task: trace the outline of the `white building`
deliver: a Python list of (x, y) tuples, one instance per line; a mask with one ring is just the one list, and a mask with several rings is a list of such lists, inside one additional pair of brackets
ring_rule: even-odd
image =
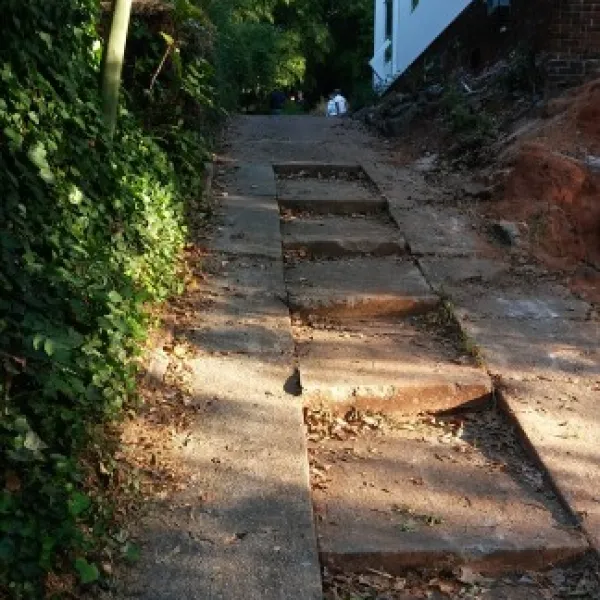
[(375, 90), (383, 91), (411, 65), (459, 15), (474, 1), (486, 2), (490, 11), (499, 6), (508, 6), (511, 0), (375, 0), (374, 56), (369, 63), (373, 71)]

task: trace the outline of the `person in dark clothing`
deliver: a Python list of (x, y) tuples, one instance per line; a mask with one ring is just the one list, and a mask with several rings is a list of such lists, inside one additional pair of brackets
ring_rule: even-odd
[(281, 114), (286, 101), (286, 95), (280, 89), (276, 89), (271, 93), (270, 98), (270, 104), (271, 114)]
[(298, 90), (296, 98), (296, 104), (300, 111), (303, 112), (305, 111), (305, 101), (303, 92), (300, 90)]

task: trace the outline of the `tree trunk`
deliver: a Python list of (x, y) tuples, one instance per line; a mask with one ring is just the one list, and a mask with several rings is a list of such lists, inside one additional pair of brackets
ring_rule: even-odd
[(120, 84), (128, 29), (131, 11), (132, 0), (113, 0), (112, 22), (105, 48), (103, 61), (102, 84), (102, 97), (104, 118), (112, 138), (116, 127)]

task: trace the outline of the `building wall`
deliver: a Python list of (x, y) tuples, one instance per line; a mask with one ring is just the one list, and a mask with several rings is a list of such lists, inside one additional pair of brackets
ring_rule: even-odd
[(487, 1), (480, 0), (420, 0), (416, 10), (412, 13), (412, 0), (395, 0), (400, 6), (394, 61), (395, 73), (405, 73), (394, 85), (396, 89), (406, 87), (414, 80), (423, 81), (432, 68), (438, 72), (447, 73), (460, 66), (475, 71), (508, 55), (513, 50), (519, 48), (547, 56), (548, 82), (552, 88), (575, 85), (595, 75), (600, 76), (600, 0), (511, 0), (510, 8), (498, 3), (498, 10), (489, 14)]
[(548, 44), (548, 36), (550, 13), (547, 3), (554, 0), (512, 0), (510, 7), (499, 4), (497, 10), (489, 13), (487, 1), (473, 0), (462, 12), (427, 48), (411, 65), (403, 77), (395, 84), (395, 88), (410, 87), (415, 81), (420, 85), (429, 78), (436, 80), (458, 68), (465, 68), (476, 73), (486, 66), (508, 56), (511, 51), (517, 48), (530, 51), (532, 55), (545, 51)]
[(600, 75), (600, 0), (551, 0), (552, 12), (552, 20), (550, 25), (548, 49), (550, 53), (550, 59), (548, 65), (548, 73), (551, 83), (560, 86), (566, 86), (579, 83), (583, 80)]
[(394, 69), (397, 74), (405, 71), (456, 18), (471, 4), (472, 0), (420, 0), (413, 11), (413, 0), (396, 0), (398, 7), (395, 37), (395, 60)]
[(387, 60), (393, 57), (385, 51), (386, 37), (386, 22), (387, 0), (375, 0), (374, 39), (373, 57), (370, 63), (373, 73), (373, 84), (376, 89), (384, 82), (387, 77), (392, 77), (394, 73), (392, 60)]

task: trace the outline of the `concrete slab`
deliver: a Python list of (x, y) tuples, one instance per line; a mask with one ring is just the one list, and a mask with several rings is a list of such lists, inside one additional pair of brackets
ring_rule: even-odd
[(236, 152), (240, 160), (260, 160), (272, 164), (275, 168), (284, 161), (292, 161), (304, 157), (311, 162), (327, 163), (340, 154), (339, 147), (326, 142), (316, 143), (314, 139), (310, 140), (288, 139), (256, 139), (250, 144), (243, 148), (239, 148), (240, 152)]
[(571, 296), (567, 290), (559, 286), (544, 284), (526, 286), (522, 285), (488, 287), (475, 284), (452, 289), (450, 296), (456, 307), (455, 312), (461, 327), (471, 342), (477, 346), (488, 370), (494, 374), (523, 377), (541, 376), (558, 380), (575, 376), (594, 377), (600, 374), (600, 349), (597, 344), (600, 337), (600, 323), (585, 320), (591, 310), (588, 304)]
[(286, 298), (283, 261), (281, 256), (277, 259), (271, 259), (267, 257), (245, 256), (238, 256), (223, 253), (212, 255), (204, 259), (203, 264), (204, 269), (203, 278), (199, 289), (208, 297), (226, 295), (234, 298), (242, 298), (252, 295), (276, 296), (280, 298)]
[(472, 320), (478, 320), (493, 318), (526, 320), (555, 322), (561, 320), (586, 320), (591, 311), (589, 303), (575, 298), (566, 288), (553, 284), (537, 283), (511, 279), (503, 285), (501, 281), (492, 287), (475, 283), (470, 285), (446, 286), (454, 303)]
[(412, 169), (380, 161), (363, 163), (363, 167), (369, 178), (386, 197), (390, 206), (396, 210), (411, 209), (428, 201), (434, 192), (431, 187), (427, 185), (422, 174), (417, 173)]
[(301, 407), (298, 400), (283, 393), (283, 386), (291, 370), (279, 361), (258, 360), (254, 357), (204, 357), (189, 363), (195, 374), (195, 404), (198, 414), (184, 445), (182, 460), (192, 472), (188, 487), (162, 508), (158, 507), (144, 522), (145, 537), (142, 541), (142, 559), (130, 580), (124, 582), (125, 596), (148, 600), (242, 600), (322, 599), (320, 572), (313, 523)]
[(324, 217), (320, 218), (295, 218), (282, 223), (283, 244), (285, 249), (296, 251), (304, 251), (308, 256), (320, 258), (327, 257), (337, 258), (347, 256), (371, 255), (377, 256), (400, 255), (406, 253), (406, 243), (394, 226), (366, 218), (349, 218)]
[(202, 353), (242, 353), (291, 357), (294, 347), (290, 331), (290, 320), (285, 287), (283, 280), (283, 264), (281, 260), (260, 259), (253, 257), (233, 257), (216, 256), (208, 265), (210, 269), (198, 291), (206, 302), (196, 310), (195, 317), (184, 329), (184, 334)]
[(327, 214), (350, 215), (356, 213), (372, 213), (379, 212), (385, 209), (387, 205), (385, 198), (376, 194), (359, 181), (350, 181), (342, 179), (315, 179), (302, 178), (298, 179), (278, 179), (277, 190), (279, 204), (283, 207), (290, 210), (311, 212), (317, 214)]
[(282, 302), (272, 297), (264, 296), (254, 296), (243, 299), (224, 297), (198, 314), (195, 326), (188, 328), (185, 335), (202, 353), (215, 353), (228, 354), (237, 353), (292, 357), (294, 350), (294, 345), (290, 330), (290, 321), (288, 309)]
[(286, 270), (290, 307), (302, 315), (327, 315), (332, 317), (355, 316), (402, 315), (428, 311), (439, 303), (439, 299), (433, 292), (413, 262), (390, 258), (361, 258), (351, 260), (315, 262), (306, 262), (295, 265)]
[(318, 330), (295, 329), (294, 335), (296, 342), (303, 397), (307, 405), (327, 405), (337, 412), (343, 412), (351, 407), (378, 411), (404, 413), (434, 412), (484, 404), (490, 400), (492, 391), (491, 379), (481, 369), (459, 363), (466, 362), (450, 348), (406, 323), (397, 323), (394, 334), (370, 335), (368, 327), (362, 331)]
[(224, 252), (235, 255), (245, 255), (264, 256), (276, 259), (281, 256), (281, 237), (279, 221), (279, 209), (274, 197), (230, 196), (224, 199), (219, 210), (219, 215), (221, 222), (211, 247), (218, 252)]
[(470, 283), (490, 283), (508, 271), (511, 266), (507, 263), (483, 258), (471, 257), (446, 257), (440, 258), (432, 257), (418, 258), (419, 265), (433, 289), (440, 293), (450, 289), (463, 286)]
[(446, 208), (423, 206), (407, 209), (401, 208), (390, 202), (390, 211), (400, 230), (406, 237), (411, 252), (416, 255), (470, 256), (487, 250), (486, 246), (478, 238), (468, 218), (457, 211)]
[(231, 194), (247, 196), (265, 196), (271, 198), (275, 197), (276, 193), (276, 186), (275, 173), (272, 166), (267, 163), (248, 163), (242, 162), (235, 165), (229, 169), (225, 179), (227, 191)]
[(458, 319), (463, 330), (471, 342), (477, 346), (488, 371), (493, 374), (517, 377), (542, 377), (554, 380), (568, 380), (574, 377), (595, 378), (600, 377), (600, 348), (597, 343), (600, 338), (600, 327), (593, 322), (569, 321), (558, 319), (490, 319), (473, 320), (471, 313), (457, 310)]
[(430, 423), (415, 419), (352, 435), (340, 428), (339, 438), (309, 443), (313, 480), (313, 493), (321, 558), (328, 567), (354, 571), (364, 571), (370, 568), (398, 575), (406, 568), (451, 568), (464, 564), (479, 573), (493, 574), (505, 571), (543, 568), (584, 554), (589, 548), (585, 538), (573, 529), (572, 522), (544, 484), (542, 474), (520, 453), (507, 425), (493, 413), (476, 414)]
[(518, 381), (502, 378), (498, 387), (501, 401), (514, 419), (528, 444), (547, 472), (557, 493), (583, 528), (596, 551), (600, 552), (600, 442), (600, 413), (598, 409), (600, 398), (600, 383), (561, 383), (542, 381)]

